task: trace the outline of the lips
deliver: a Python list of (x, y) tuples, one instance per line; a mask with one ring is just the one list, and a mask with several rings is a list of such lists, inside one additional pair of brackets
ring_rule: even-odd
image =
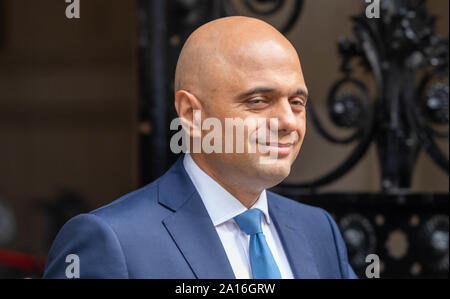
[(293, 146), (293, 143), (274, 143), (276, 142), (272, 143), (268, 142), (266, 144), (258, 143), (259, 144), (269, 146), (273, 146), (282, 148), (285, 147), (289, 147)]
[(258, 143), (259, 149), (266, 153), (271, 152), (276, 154), (280, 157), (281, 156), (285, 156), (290, 154), (293, 148), (294, 144), (292, 143), (272, 143), (272, 145), (269, 141), (268, 143)]
[(261, 142), (257, 142), (258, 145), (268, 146), (283, 147), (290, 147), (294, 145), (294, 142), (286, 142), (282, 143), (274, 141), (271, 142), (269, 141), (265, 143)]

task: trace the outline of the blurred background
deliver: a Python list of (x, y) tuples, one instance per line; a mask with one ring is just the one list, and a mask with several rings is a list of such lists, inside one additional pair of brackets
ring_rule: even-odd
[(135, 0), (79, 0), (80, 10), (68, 10), (72, 4), (61, 0), (22, 1), (0, 0), (0, 278), (40, 277), (45, 257), (56, 234), (66, 221), (77, 214), (95, 209), (159, 177), (177, 158), (169, 149), (170, 132), (168, 123), (175, 117), (172, 90), (176, 60), (186, 38), (197, 27), (216, 18), (229, 15), (246, 15), (263, 19), (281, 30), (298, 50), (311, 98), (308, 114), (308, 131), (301, 152), (287, 181), (273, 190), (291, 198), (327, 209), (337, 221), (349, 249), (350, 261), (360, 276), (364, 277), (366, 254), (377, 253), (381, 259), (381, 278), (448, 278), (448, 150), (448, 58), (449, 0), (381, 0), (379, 18), (368, 18), (367, 11), (374, 9), (360, 0)]

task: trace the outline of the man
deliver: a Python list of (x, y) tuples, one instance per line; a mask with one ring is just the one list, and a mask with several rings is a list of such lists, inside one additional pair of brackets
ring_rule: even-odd
[[(225, 124), (226, 118), (241, 119), (265, 119), (276, 120), (276, 140), (252, 138), (258, 130), (274, 131), (270, 121), (265, 126), (249, 127), (245, 134), (244, 153), (194, 151), (181, 157), (169, 171), (156, 181), (104, 207), (71, 219), (60, 231), (49, 253), (44, 278), (74, 277), (73, 268), (68, 268), (75, 255), (80, 278), (356, 278), (355, 274), (348, 263), (346, 249), (337, 226), (328, 213), (320, 209), (295, 202), (267, 191), (287, 177), (305, 136), (307, 91), (297, 53), (289, 41), (271, 26), (257, 19), (242, 17), (230, 17), (213, 21), (199, 28), (189, 37), (179, 57), (175, 81), (175, 106), (191, 143), (204, 138), (195, 120), (195, 111), (201, 112), (201, 119), (214, 118)], [(257, 152), (249, 151), (251, 143), (259, 145)], [(269, 163), (263, 163), (263, 158), (270, 158)]]

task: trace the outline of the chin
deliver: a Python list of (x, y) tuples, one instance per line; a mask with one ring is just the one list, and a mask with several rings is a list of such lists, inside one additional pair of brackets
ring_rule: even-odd
[(288, 161), (277, 160), (270, 164), (260, 164), (258, 168), (258, 176), (268, 183), (267, 189), (280, 183), (290, 174), (291, 168), (291, 163)]

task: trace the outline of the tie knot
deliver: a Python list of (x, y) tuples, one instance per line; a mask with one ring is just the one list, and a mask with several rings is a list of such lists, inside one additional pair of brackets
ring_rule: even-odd
[(234, 218), (234, 219), (241, 230), (245, 232), (247, 235), (251, 235), (255, 234), (260, 233), (262, 232), (261, 225), (261, 214), (262, 214), (261, 210), (257, 209), (250, 209), (245, 212), (235, 217)]

